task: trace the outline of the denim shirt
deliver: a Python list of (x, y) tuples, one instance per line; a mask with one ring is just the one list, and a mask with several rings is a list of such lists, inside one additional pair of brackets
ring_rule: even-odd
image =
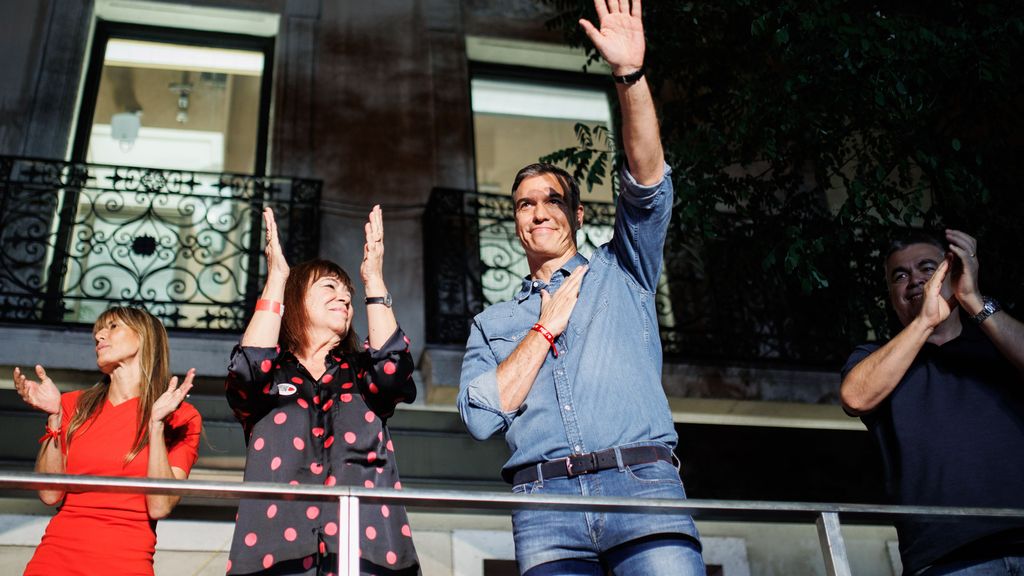
[(463, 363), (457, 406), (470, 434), (479, 441), (503, 431), (512, 455), (502, 469), (506, 481), (520, 467), (556, 458), (640, 442), (660, 441), (674, 448), (677, 437), (662, 384), (662, 354), (655, 299), (673, 198), (670, 168), (666, 164), (661, 183), (643, 187), (624, 169), (612, 240), (595, 250), (566, 329), (556, 340), (558, 357), (549, 352), (523, 404), (515, 412), (502, 411), (495, 371), (527, 335), (540, 314), (541, 288), (553, 294), (576, 267), (589, 262), (579, 253), (552, 275), (549, 284), (527, 277), (514, 299), (490, 306), (474, 318)]

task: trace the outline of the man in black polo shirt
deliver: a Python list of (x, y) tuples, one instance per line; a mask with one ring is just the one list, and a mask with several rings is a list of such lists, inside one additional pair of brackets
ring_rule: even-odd
[[(860, 416), (882, 450), (888, 492), (897, 504), (916, 505), (1024, 508), (1024, 326), (977, 290), (979, 263), (975, 238), (957, 230), (946, 230), (947, 249), (938, 239), (920, 234), (892, 244), (884, 262), (890, 300), (903, 329), (887, 343), (858, 346), (843, 369), (841, 396), (844, 408), (851, 415)], [(921, 517), (896, 522), (905, 575), (959, 575), (1024, 574), (1024, 521), (972, 520), (953, 522)]]

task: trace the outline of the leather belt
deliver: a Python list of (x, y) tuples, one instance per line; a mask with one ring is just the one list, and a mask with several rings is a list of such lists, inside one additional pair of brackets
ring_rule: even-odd
[[(619, 467), (614, 448), (547, 461), (540, 465), (540, 471), (543, 478), (570, 478), (599, 471)], [(672, 463), (672, 450), (662, 446), (636, 446), (619, 449), (624, 467), (654, 462), (660, 460)], [(529, 465), (518, 470), (513, 477), (513, 484), (516, 485), (535, 481), (539, 479), (537, 465)]]

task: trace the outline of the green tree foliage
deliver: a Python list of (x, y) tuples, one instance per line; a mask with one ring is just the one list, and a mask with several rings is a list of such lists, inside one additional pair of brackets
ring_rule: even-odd
[[(746, 325), (754, 336), (744, 349), (725, 336), (715, 336), (734, 358), (775, 357), (803, 362), (839, 363), (853, 343), (892, 333), (879, 254), (893, 230), (910, 227), (961, 229), (978, 237), (982, 289), (1011, 304), (1020, 303), (1024, 261), (1015, 250), (1022, 239), (1024, 156), (1024, 5), (1017, 1), (881, 2), (846, 0), (735, 0), (731, 2), (645, 1), (648, 76), (659, 102), (663, 133), (678, 197), (667, 266), (690, 267), (684, 275), (705, 285), (703, 301), (674, 303), (684, 315), (701, 306), (729, 307), (733, 333)], [(592, 61), (598, 59), (576, 22), (581, 16), (596, 22), (592, 0), (537, 0), (560, 11), (550, 25), (563, 31), (569, 44), (587, 47)], [(560, 150), (556, 155), (592, 180), (613, 162)], [(680, 263), (673, 257), (696, 252), (701, 257)], [(778, 343), (765, 353), (763, 341)], [(580, 149), (594, 148), (582, 138)]]

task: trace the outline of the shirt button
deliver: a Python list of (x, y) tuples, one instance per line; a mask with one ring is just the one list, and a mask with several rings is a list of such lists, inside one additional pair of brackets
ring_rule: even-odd
[(534, 281), (532, 285), (533, 288), (538, 288), (539, 286), (539, 282), (535, 281)]
[(572, 407), (568, 404), (564, 406), (564, 409), (567, 411), (571, 411), (572, 409)]
[(578, 453), (581, 451), (581, 447), (579, 445), (575, 445), (574, 447), (574, 451)]

